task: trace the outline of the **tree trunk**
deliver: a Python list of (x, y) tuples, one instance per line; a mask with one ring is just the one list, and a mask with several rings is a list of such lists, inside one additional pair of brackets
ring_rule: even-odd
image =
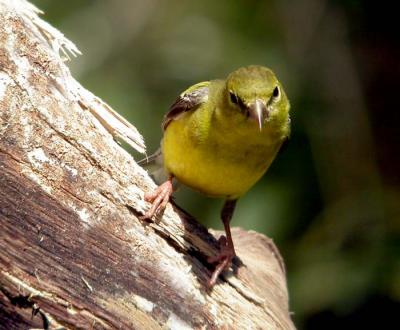
[(294, 329), (288, 311), (288, 300), (283, 263), (273, 242), (261, 234), (233, 229), (238, 257), (231, 271), (224, 273), (211, 292), (205, 288), (213, 267), (206, 262), (208, 256), (217, 254), (218, 245), (214, 236), (187, 214), (175, 206), (169, 205), (163, 217), (156, 222), (144, 223), (137, 218), (150, 206), (143, 200), (143, 192), (156, 187), (148, 175), (113, 138), (121, 138), (140, 151), (144, 151), (144, 145), (136, 129), (73, 79), (58, 52), (79, 53), (74, 45), (37, 16), (37, 9), (24, 0), (0, 1), (0, 302), (0, 328), (9, 329), (47, 328), (142, 329)]

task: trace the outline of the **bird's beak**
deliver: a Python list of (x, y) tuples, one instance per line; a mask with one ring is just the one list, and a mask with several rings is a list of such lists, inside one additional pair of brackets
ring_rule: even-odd
[(249, 117), (256, 121), (258, 123), (260, 131), (262, 130), (263, 122), (264, 124), (264, 119), (268, 118), (268, 113), (266, 105), (262, 100), (258, 99), (256, 99), (253, 103), (249, 104), (248, 109), (249, 113)]

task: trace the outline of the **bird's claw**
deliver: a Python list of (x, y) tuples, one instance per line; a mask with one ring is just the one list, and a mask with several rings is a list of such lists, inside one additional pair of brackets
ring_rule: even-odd
[(225, 236), (221, 236), (218, 241), (220, 245), (220, 252), (218, 255), (207, 258), (208, 263), (218, 263), (212, 275), (207, 284), (208, 288), (212, 288), (215, 284), (219, 276), (224, 270), (228, 270), (231, 264), (232, 260), (236, 256), (234, 249), (228, 243), (228, 241)]
[(173, 192), (173, 187), (172, 180), (168, 180), (159, 186), (155, 191), (144, 194), (144, 200), (152, 204), (150, 208), (144, 215), (140, 217), (142, 220), (146, 220), (151, 219), (156, 215), (163, 212), (165, 209)]

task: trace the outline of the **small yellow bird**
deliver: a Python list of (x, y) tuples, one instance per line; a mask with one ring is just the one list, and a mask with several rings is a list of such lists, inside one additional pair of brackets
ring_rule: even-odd
[(199, 83), (189, 88), (180, 95), (164, 118), (162, 125), (164, 133), (160, 151), (147, 159), (146, 163), (162, 159), (164, 169), (168, 176), (168, 180), (162, 184), (153, 192), (145, 195), (145, 200), (153, 204), (143, 217), (150, 218), (164, 210), (173, 191), (173, 179), (208, 196), (226, 199), (221, 215), (226, 235), (220, 238), (221, 250), (218, 256), (209, 258), (209, 262), (217, 265), (208, 283), (210, 288), (215, 284), (220, 273), (229, 267), (235, 254), (230, 228), (230, 223), (236, 204), (237, 199), (247, 192), (262, 176), (270, 166), (282, 144), (288, 137), (290, 133), (289, 101), (279, 81), (270, 69), (260, 66), (247, 66), (239, 69), (231, 73), (226, 80), (215, 80)]

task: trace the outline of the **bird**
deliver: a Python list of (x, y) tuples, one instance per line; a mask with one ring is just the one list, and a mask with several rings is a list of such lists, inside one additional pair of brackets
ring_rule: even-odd
[(141, 165), (160, 164), (162, 170), (166, 175), (166, 180), (153, 191), (145, 194), (144, 199), (152, 205), (143, 216), (144, 219), (151, 219), (164, 211), (174, 191), (175, 181), (211, 197), (225, 200), (220, 216), (226, 233), (219, 238), (220, 250), (216, 256), (208, 258), (208, 262), (216, 266), (207, 284), (210, 289), (215, 285), (220, 274), (231, 266), (232, 260), (236, 255), (230, 228), (230, 224), (237, 202), (267, 171), (282, 145), (290, 136), (290, 104), (282, 85), (270, 68), (258, 65), (251, 65), (234, 70), (227, 78), (200, 82), (186, 89), (171, 106), (162, 121), (163, 136), (160, 148), (157, 152), (140, 163)]

